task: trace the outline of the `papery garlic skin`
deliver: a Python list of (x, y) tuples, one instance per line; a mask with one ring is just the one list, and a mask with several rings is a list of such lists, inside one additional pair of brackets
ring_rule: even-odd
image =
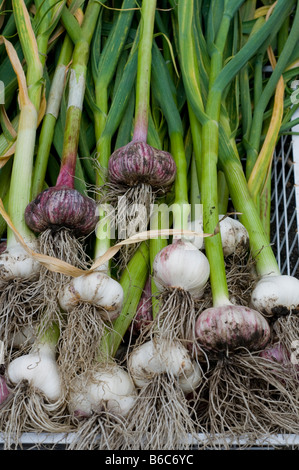
[(87, 302), (99, 309), (103, 317), (105, 317), (110, 320), (115, 319), (121, 312), (123, 301), (123, 290), (120, 284), (105, 273), (96, 271), (91, 273), (74, 278), (60, 290), (58, 297), (61, 308), (67, 312), (73, 309), (78, 304), (81, 302)]
[(153, 275), (155, 283), (158, 289), (162, 291), (166, 288), (178, 288), (187, 291), (195, 298), (200, 298), (203, 294), (207, 282), (210, 274), (210, 266), (207, 257), (190, 242), (181, 240), (176, 240), (161, 250), (156, 256), (153, 263)]
[[(223, 252), (224, 256), (226, 257), (234, 253), (238, 247), (243, 248), (247, 250), (249, 246), (249, 236), (247, 230), (239, 220), (229, 217), (223, 215), (219, 215), (219, 224), (222, 244)], [(189, 229), (195, 232), (199, 233), (203, 233), (203, 223), (202, 219), (197, 219), (189, 223)], [(192, 243), (199, 249), (204, 249), (204, 237), (193, 237)]]
[[(38, 276), (40, 269), (40, 264), (31, 256), (27, 252), (20, 244), (15, 244), (4, 251), (0, 256), (0, 275), (2, 280), (12, 280), (17, 278), (21, 279), (25, 279), (34, 276)], [(35, 248), (30, 244), (27, 245), (31, 248)]]
[(193, 391), (199, 384), (202, 379), (202, 374), (198, 364), (192, 361), (187, 350), (183, 346), (180, 342), (176, 341), (167, 342), (160, 338), (156, 338), (148, 341), (135, 349), (131, 354), (129, 358), (128, 365), (129, 371), (137, 387), (143, 387), (147, 385), (152, 381), (154, 377), (160, 374), (168, 374), (176, 378), (183, 391), (186, 393)]
[(104, 368), (94, 372), (87, 383), (85, 378), (78, 377), (71, 393), (70, 392), (69, 407), (70, 411), (76, 416), (89, 416), (93, 413), (99, 413), (105, 409), (117, 416), (121, 416), (125, 417), (129, 412), (135, 403), (137, 394), (134, 384), (128, 373), (121, 367), (115, 364), (111, 364)]
[(266, 316), (281, 315), (287, 314), (291, 311), (299, 312), (299, 280), (293, 276), (285, 275), (266, 275), (259, 280), (253, 290), (251, 296), (251, 306)]
[(259, 312), (244, 306), (224, 305), (225, 306), (212, 307), (205, 310), (198, 316), (195, 326), (196, 339), (201, 346), (209, 350), (225, 352), (232, 351), (244, 347), (252, 351), (264, 348), (270, 339), (270, 327), (267, 321)]
[(39, 390), (51, 401), (55, 402), (61, 398), (62, 394), (62, 385), (60, 372), (55, 359), (55, 349), (52, 347), (44, 344), (37, 347), (29, 354), (18, 357), (8, 364), (7, 375), (9, 382), (15, 385), (23, 381), (28, 381), (30, 385)]

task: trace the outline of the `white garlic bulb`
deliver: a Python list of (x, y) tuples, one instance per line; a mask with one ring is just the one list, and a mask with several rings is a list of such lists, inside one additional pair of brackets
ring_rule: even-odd
[[(238, 247), (247, 249), (249, 245), (249, 236), (247, 230), (239, 220), (227, 216), (219, 215), (219, 221), (220, 231), (224, 256), (226, 257), (230, 255), (235, 252)], [(203, 223), (202, 219), (197, 219), (189, 223), (189, 229), (195, 232), (199, 233), (203, 233)], [(192, 243), (199, 249), (204, 249), (204, 237), (198, 237), (194, 236), (192, 239)], [(188, 239), (191, 241), (191, 238)]]
[(255, 309), (268, 316), (271, 316), (277, 314), (279, 315), (288, 313), (292, 310), (299, 311), (299, 280), (293, 276), (285, 275), (265, 275), (257, 283), (251, 294), (251, 304)]
[(117, 416), (126, 416), (134, 405), (137, 394), (134, 384), (128, 373), (121, 367), (116, 364), (112, 363), (103, 368), (93, 371), (88, 380), (83, 376), (78, 376), (71, 392), (69, 400), (69, 408), (71, 412), (79, 416), (89, 416), (94, 412), (99, 412), (104, 408)]
[(2, 279), (7, 280), (18, 278), (24, 279), (35, 275), (37, 276), (40, 271), (40, 264), (31, 256), (27, 252), (20, 244), (16, 244), (11, 247), (7, 248), (0, 256), (0, 270)]
[(61, 308), (66, 312), (71, 310), (80, 302), (87, 302), (93, 305), (101, 312), (103, 316), (111, 320), (115, 319), (121, 312), (123, 300), (123, 289), (119, 283), (103, 272), (96, 271), (91, 273), (74, 278), (60, 290), (58, 298)]
[(60, 372), (55, 357), (55, 347), (48, 344), (41, 344), (34, 347), (34, 349), (31, 353), (16, 358), (8, 365), (7, 372), (7, 377), (12, 384), (16, 385), (24, 380), (28, 381), (30, 385), (43, 392), (48, 399), (52, 401), (56, 401), (60, 399), (62, 395), (62, 385)]
[(144, 343), (133, 351), (129, 358), (128, 365), (129, 371), (132, 376), (135, 383), (138, 387), (143, 387), (150, 383), (156, 375), (162, 374), (166, 373), (177, 378), (179, 385), (185, 393), (191, 392), (198, 386), (202, 378), (202, 374), (198, 364), (191, 360), (190, 356), (186, 348), (178, 341), (167, 341), (160, 338), (155, 338)]
[(203, 295), (204, 289), (209, 278), (210, 272), (210, 266), (207, 257), (190, 242), (182, 240), (175, 240), (172, 244), (168, 245), (159, 252), (155, 257), (153, 265), (153, 275), (155, 283), (158, 289), (162, 291), (166, 288), (180, 288), (190, 293), (195, 298), (199, 298)]

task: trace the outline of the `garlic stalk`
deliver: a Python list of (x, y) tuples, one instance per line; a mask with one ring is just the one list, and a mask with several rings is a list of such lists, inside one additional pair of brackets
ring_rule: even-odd
[[(144, 231), (149, 223), (153, 204), (158, 195), (169, 191), (176, 175), (176, 164), (171, 154), (163, 149), (154, 147), (148, 143), (148, 134), (149, 112), (150, 92), (152, 61), (153, 35), (156, 9), (156, 0), (150, 1), (144, 0), (142, 4), (140, 26), (140, 35), (138, 43), (138, 50), (134, 128), (132, 140), (125, 145), (117, 149), (111, 154), (108, 164), (108, 179), (106, 195), (107, 199), (115, 208), (119, 201), (126, 201), (129, 211), (123, 211), (121, 207), (117, 208), (118, 223), (125, 227), (129, 225), (131, 218), (130, 211), (141, 206), (146, 214), (141, 223)], [(131, 252), (124, 254), (131, 257)]]
[[(285, 373), (285, 381), (277, 380), (278, 375), (283, 376), (282, 368), (272, 364), (267, 365), (258, 354), (258, 349), (263, 348), (270, 339), (270, 328), (262, 314), (250, 308), (250, 313), (242, 307), (234, 305), (230, 302), (226, 279), (224, 258), (220, 234), (215, 230), (219, 222), (217, 186), (217, 174), (218, 168), (224, 172), (235, 210), (240, 213), (239, 220), (246, 228), (249, 234), (251, 252), (256, 262), (256, 266), (263, 269), (262, 275), (267, 274), (273, 269), (277, 274), (277, 265), (273, 253), (266, 259), (271, 249), (267, 243), (259, 243), (263, 236), (263, 229), (254, 212), (247, 209), (251, 202), (240, 159), (232, 148), (232, 133), (228, 123), (225, 128), (223, 113), (223, 92), (226, 87), (262, 44), (266, 42), (271, 30), (279, 19), (284, 7), (284, 2), (278, 1), (270, 18), (260, 29), (258, 33), (253, 34), (233, 58), (226, 63), (224, 54), (231, 20), (242, 2), (232, 1), (223, 3), (223, 14), (219, 18), (218, 27), (207, 50), (211, 54), (207, 63), (209, 75), (205, 76), (198, 67), (193, 24), (193, 14), (195, 2), (178, 1), (179, 42), (182, 70), (187, 99), (202, 127), (202, 177), (200, 183), (203, 210), (204, 232), (216, 234), (205, 239), (205, 251), (210, 263), (211, 272), (210, 279), (212, 291), (213, 307), (200, 313), (196, 323), (197, 339), (199, 343), (207, 348), (215, 362), (209, 373), (209, 400), (208, 405), (209, 427), (212, 437), (225, 431), (234, 436), (252, 433), (252, 429), (263, 435), (277, 426), (296, 430), (298, 426), (294, 412), (296, 408), (294, 397), (294, 389)], [(211, 13), (219, 4), (214, 0), (211, 4)], [(238, 419), (236, 422), (236, 409), (238, 409)], [(211, 353), (212, 347), (217, 354)]]
[(0, 376), (0, 406), (5, 402), (10, 395), (10, 392), (7, 386), (5, 378), (2, 376)]

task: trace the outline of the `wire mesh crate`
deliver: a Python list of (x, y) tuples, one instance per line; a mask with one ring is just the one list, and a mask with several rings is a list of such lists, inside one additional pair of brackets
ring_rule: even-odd
[(299, 253), (298, 249), (299, 245), (298, 229), (299, 225), (299, 179), (298, 156), (299, 146), (298, 137), (282, 136), (277, 146), (275, 156), (273, 162), (272, 185), (272, 198), (271, 205), (272, 209), (271, 224), (271, 240), (281, 273), (298, 277), (299, 273)]

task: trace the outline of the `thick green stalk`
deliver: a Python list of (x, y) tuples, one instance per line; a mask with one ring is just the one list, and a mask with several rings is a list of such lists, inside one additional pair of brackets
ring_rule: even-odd
[(53, 139), (55, 127), (60, 107), (61, 100), (64, 88), (64, 82), (66, 78), (67, 67), (71, 59), (73, 47), (70, 37), (66, 34), (53, 78), (49, 95), (46, 112), (43, 119), (38, 148), (33, 175), (32, 190), (32, 199), (34, 199), (43, 189), (50, 151)]
[[(20, 45), (25, 48), (25, 54), (22, 53), (22, 58), (25, 57), (24, 69), (27, 69), (28, 60), (30, 64), (30, 70), (27, 75), (27, 81), (29, 88), (29, 92), (31, 99), (35, 100), (34, 95), (36, 95), (36, 103), (39, 107), (40, 94), (43, 87), (41, 69), (45, 63), (47, 53), (48, 41), (51, 31), (51, 18), (45, 17), (40, 22), (36, 16), (33, 20), (33, 29), (37, 31), (35, 40), (32, 36), (28, 34), (28, 27), (17, 11), (22, 11), (20, 9), (22, 2), (16, 2), (14, 8), (18, 19), (15, 22), (15, 15), (12, 15), (9, 21), (18, 24), (19, 32), (23, 22), (25, 26), (25, 33), (20, 32), (20, 42), (15, 45), (16, 50)], [(7, 142), (3, 133), (0, 137), (0, 153), (3, 154), (12, 146), (12, 142)], [(17, 130), (19, 122), (19, 113), (12, 120), (13, 129)], [(8, 37), (12, 34), (11, 29), (14, 25), (10, 25), (7, 30), (4, 28), (3, 33), (4, 37)], [(24, 5), (28, 7), (32, 1), (25, 0)], [(40, 65), (37, 64), (37, 53), (39, 56)], [(32, 41), (36, 42), (36, 45), (32, 45)], [(41, 33), (42, 30), (46, 31), (47, 33)], [(27, 34), (28, 40), (25, 38)], [(8, 90), (5, 91), (9, 94)]]
[[(31, 199), (31, 186), (33, 159), (35, 145), (37, 122), (37, 112), (33, 104), (26, 104), (22, 109), (20, 113), (18, 134), (15, 151), (11, 178), (9, 204), (8, 208), (10, 217), (15, 227), (27, 242), (35, 241), (35, 236), (27, 226), (24, 217), (25, 210)], [(14, 234), (8, 226), (7, 235), (8, 247), (12, 246), (16, 243)], [(20, 182), (25, 182), (24, 186)]]
[(97, 360), (100, 362), (114, 357), (122, 341), (124, 336), (136, 314), (138, 304), (149, 273), (149, 250), (147, 242), (142, 242), (124, 270), (120, 279), (120, 283), (124, 292), (124, 301), (121, 314), (113, 323), (113, 329), (108, 328), (101, 339), (99, 347)]
[(79, 136), (86, 83), (87, 68), (89, 57), (91, 41), (96, 25), (101, 6), (98, 2), (93, 0), (88, 3), (82, 24), (80, 37), (75, 44), (73, 55), (72, 64), (70, 69), (69, 90), (68, 106), (67, 108), (62, 155), (61, 164), (61, 171), (57, 180), (57, 184), (63, 184), (66, 178), (71, 186), (74, 184), (73, 180), (75, 172), (78, 148)]
[[(275, 90), (278, 81), (288, 64), (289, 59), (298, 41), (299, 35), (299, 2), (297, 2), (296, 13), (288, 36), (284, 47), (277, 61), (275, 68), (267, 82), (267, 83), (258, 101), (256, 102), (249, 139), (249, 145), (246, 162), (246, 173), (247, 179), (249, 178), (259, 151), (262, 129), (264, 112)], [(269, 19), (265, 24), (265, 27), (278, 7), (278, 3)]]
[[(16, 228), (26, 241), (30, 242), (35, 240), (35, 236), (27, 226), (24, 217), (25, 210), (31, 199), (31, 188), (33, 163), (38, 117), (38, 113), (41, 99), (43, 68), (39, 58), (38, 48), (27, 9), (23, 1), (18, 1), (14, 0), (12, 4), (18, 33), (27, 66), (26, 80), (25, 81), (28, 88), (28, 98), (22, 103), (19, 120), (18, 132), (11, 177), (9, 204), (9, 214)], [(12, 231), (9, 227), (7, 230), (7, 239), (8, 247), (13, 246), (16, 242)]]
[(138, 63), (136, 85), (135, 118), (135, 124), (134, 128), (133, 141), (141, 141), (146, 142), (148, 130), (148, 113), (150, 97), (151, 62), (152, 60), (152, 46), (153, 36), (156, 5), (156, 0), (143, 0), (141, 11), (141, 27), (140, 40), (138, 50)]
[[(10, 181), (12, 164), (12, 159), (10, 159), (4, 166), (4, 167), (0, 169), (0, 198), (3, 202), (6, 211), (8, 210), (9, 192)], [(5, 221), (1, 215), (0, 218), (0, 240), (7, 229), (7, 225)]]
[(240, 213), (239, 218), (241, 222), (247, 229), (249, 236), (251, 253), (256, 262), (256, 271), (261, 276), (271, 273), (279, 274), (279, 268), (274, 254), (266, 234), (258, 211), (250, 194), (242, 165), (235, 145), (231, 142), (229, 137), (230, 133), (229, 122), (223, 115), (219, 131), (220, 138), (219, 157), (219, 163), (221, 168), (225, 175), (231, 197), (235, 210)]
[[(96, 104), (99, 111), (95, 109), (94, 116), (94, 120), (96, 141), (97, 159), (100, 169), (96, 175), (96, 183), (98, 187), (102, 186), (106, 180), (105, 175), (108, 169), (108, 163), (111, 152), (111, 139), (101, 139), (106, 124), (108, 112), (108, 92), (109, 86), (115, 73), (116, 68), (127, 39), (133, 16), (134, 0), (124, 0), (123, 5), (123, 11), (120, 12), (106, 43), (99, 61), (97, 74), (95, 78), (95, 86)], [(102, 237), (99, 232), (102, 228), (100, 223), (96, 234), (95, 255), (97, 257), (105, 253), (110, 246), (110, 236)]]
[(171, 152), (176, 164), (175, 195), (173, 206), (174, 228), (183, 230), (188, 228), (188, 221), (191, 209), (189, 204), (188, 193), (187, 166), (183, 133), (183, 127), (180, 115), (171, 88), (171, 78), (168, 69), (164, 60), (156, 45), (154, 43), (153, 52), (153, 60), (152, 64), (153, 72), (153, 84), (154, 94), (157, 98), (167, 122), (171, 148)]
[[(198, 183), (198, 185), (201, 180), (202, 170), (202, 162), (201, 158), (202, 152), (201, 133), (202, 131), (201, 126), (192, 108), (188, 101), (188, 112), (189, 118), (192, 137), (193, 146), (193, 150), (195, 158), (194, 159), (196, 167)], [(199, 195), (200, 193), (200, 186), (199, 188)], [(197, 201), (200, 203), (200, 200)]]
[(229, 301), (224, 258), (220, 233), (218, 229), (219, 218), (218, 201), (218, 164), (219, 126), (222, 92), (213, 86), (223, 66), (223, 54), (229, 30), (231, 20), (231, 16), (224, 12), (216, 37), (211, 59), (209, 87), (206, 109), (206, 113), (210, 118), (202, 127), (202, 166), (201, 193), (203, 208), (203, 227), (205, 233), (214, 234), (212, 237), (207, 237), (205, 243), (205, 251), (210, 264), (210, 280), (214, 305), (223, 305)]

